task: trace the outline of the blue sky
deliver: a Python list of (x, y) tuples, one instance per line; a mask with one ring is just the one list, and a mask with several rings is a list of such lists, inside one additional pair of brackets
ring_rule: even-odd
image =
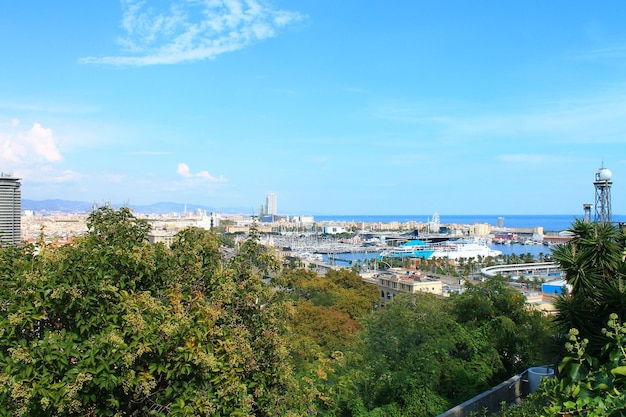
[(23, 198), (38, 200), (56, 198), (95, 202), (146, 204), (164, 201), (199, 204), (222, 209), (237, 207), (254, 213), (270, 191), (276, 194), (281, 214), (582, 214), (582, 204), (594, 201), (593, 175), (602, 164), (613, 171), (613, 213), (626, 213), (626, 30), (624, 1), (531, 0), (525, 1), (460, 1), (301, 0), (296, 2), (255, 0), (61, 1), (25, 0), (1, 4), (0, 16), (0, 170), (21, 177)]

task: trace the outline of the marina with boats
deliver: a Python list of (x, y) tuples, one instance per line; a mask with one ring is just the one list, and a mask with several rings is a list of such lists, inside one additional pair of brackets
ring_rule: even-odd
[(524, 244), (520, 243), (498, 244), (487, 238), (466, 239), (452, 238), (443, 239), (438, 235), (429, 240), (427, 235), (420, 239), (406, 238), (402, 239), (396, 238), (388, 239), (384, 237), (363, 241), (359, 239), (337, 239), (330, 237), (300, 236), (296, 237), (276, 236), (272, 238), (274, 247), (280, 246), (294, 257), (306, 262), (322, 263), (339, 267), (349, 267), (357, 263), (364, 264), (374, 259), (381, 260), (420, 258), (425, 260), (438, 258), (454, 260), (492, 257), (529, 254), (535, 257), (542, 257), (550, 253), (550, 248), (540, 244)]

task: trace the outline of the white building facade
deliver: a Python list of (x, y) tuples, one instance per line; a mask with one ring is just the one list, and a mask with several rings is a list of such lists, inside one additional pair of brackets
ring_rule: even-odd
[(266, 213), (264, 214), (271, 215), (277, 215), (277, 198), (275, 194), (273, 193), (269, 193), (266, 197)]
[(2, 246), (11, 245), (17, 245), (21, 243), (21, 186), (20, 179), (3, 173), (0, 176), (0, 243)]

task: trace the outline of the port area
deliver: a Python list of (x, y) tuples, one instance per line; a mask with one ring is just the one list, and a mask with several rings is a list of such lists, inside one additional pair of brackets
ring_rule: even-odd
[[(504, 253), (486, 263), (486, 259), (425, 259), (409, 258), (394, 261), (389, 259), (380, 258), (380, 254), (409, 240), (415, 240), (415, 236), (398, 233), (382, 233), (377, 235), (371, 234), (364, 238), (357, 235), (353, 238), (313, 235), (274, 235), (268, 243), (275, 248), (284, 262), (292, 262), (295, 267), (303, 267), (314, 271), (320, 275), (324, 275), (331, 269), (349, 268), (355, 271), (367, 282), (378, 286), (381, 296), (381, 303), (385, 303), (402, 292), (428, 292), (443, 296), (448, 296), (464, 292), (468, 283), (477, 283), (493, 275), (501, 275), (509, 280), (509, 285), (525, 295), (528, 304), (549, 313), (553, 310), (552, 301), (553, 294), (543, 294), (543, 284), (560, 279), (560, 271), (553, 265), (539, 266), (549, 260), (550, 248), (541, 244), (510, 243), (506, 245), (492, 243), (493, 234), (480, 239), (490, 247), (500, 250)], [(440, 243), (463, 238), (456, 235), (431, 234), (427, 236), (419, 236), (420, 240)], [(511, 254), (517, 257), (518, 264), (523, 253), (525, 261), (512, 269), (507, 267), (509, 261), (513, 262)]]

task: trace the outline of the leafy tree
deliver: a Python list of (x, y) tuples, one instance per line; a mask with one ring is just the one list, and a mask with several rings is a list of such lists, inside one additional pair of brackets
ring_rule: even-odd
[(255, 223), (250, 227), (249, 236), (239, 247), (236, 255), (228, 265), (237, 271), (241, 279), (248, 278), (256, 274), (266, 277), (275, 272), (279, 269), (279, 263), (268, 248), (260, 244), (259, 239), (260, 235)]
[(145, 220), (137, 219), (128, 207), (123, 207), (117, 210), (109, 206), (103, 206), (91, 212), (87, 218), (86, 225), (90, 231), (89, 238), (98, 240), (104, 244), (113, 246), (126, 245), (131, 245), (144, 242), (150, 229), (150, 225)]
[(469, 331), (455, 321), (454, 317), (446, 312), (444, 306), (446, 300), (430, 294), (400, 294), (382, 309), (376, 310), (366, 322), (361, 355), (354, 358), (354, 362), (348, 363), (356, 397), (345, 406), (354, 414), (396, 413), (407, 416), (435, 415), (489, 387), (492, 377), (498, 370), (498, 354), (489, 344), (487, 339), (479, 332)]
[(566, 334), (572, 328), (577, 328), (582, 337), (589, 340), (588, 353), (593, 356), (598, 356), (607, 341), (601, 330), (609, 320), (609, 315), (615, 313), (622, 321), (626, 316), (626, 289), (624, 285), (624, 277), (626, 273), (624, 233), (612, 224), (592, 223), (576, 220), (570, 230), (574, 237), (566, 244), (557, 246), (553, 251), (552, 256), (558, 262), (567, 282), (571, 287), (571, 291), (560, 296), (554, 303), (558, 311), (555, 320), (562, 334)]
[(292, 314), (288, 320), (290, 351), (300, 385), (300, 389), (308, 404), (307, 409), (309, 413), (333, 413), (342, 399), (352, 396), (350, 378), (344, 371), (344, 366), (348, 357), (354, 354), (354, 350), (363, 327), (359, 320), (371, 313), (373, 303), (379, 299), (377, 287), (364, 282), (360, 276), (353, 271), (345, 269), (329, 271), (325, 276), (318, 276), (315, 272), (302, 269), (292, 270), (286, 269), (271, 281), (282, 288), (281, 293), (293, 302)]
[(171, 247), (175, 267), (180, 271), (181, 284), (185, 284), (194, 289), (202, 292), (213, 291), (218, 283), (218, 273), (222, 267), (222, 261), (220, 252), (219, 252), (221, 240), (217, 235), (212, 232), (197, 228), (187, 228), (177, 233)]
[(468, 283), (466, 291), (462, 294), (452, 296), (448, 305), (450, 311), (459, 323), (470, 329), (480, 332), (491, 344), (497, 350), (503, 369), (497, 374), (497, 379), (505, 379), (530, 367), (545, 362), (548, 349), (549, 336), (551, 332), (551, 322), (540, 311), (528, 308), (524, 295), (507, 285), (501, 277), (487, 280), (483, 283), (475, 284)]
[(245, 242), (234, 260), (221, 260), (215, 234), (197, 229), (185, 231), (178, 236), (171, 251), (162, 245), (152, 245), (144, 241), (148, 228), (127, 209), (116, 210), (103, 206), (89, 216), (89, 233), (71, 245), (60, 248), (41, 246), (38, 253), (33, 246), (11, 247), (0, 250), (0, 386), (0, 415), (76, 416), (167, 415), (261, 415), (280, 414), (302, 406), (291, 374), (283, 332), (285, 317), (282, 305), (262, 282), (260, 274), (270, 263), (269, 258), (257, 263), (255, 241)]
[[(623, 282), (625, 273), (624, 250), (625, 232), (610, 224), (584, 222), (577, 219), (570, 229), (573, 237), (568, 243), (555, 248), (551, 255), (559, 264), (572, 291), (566, 291), (554, 302), (557, 309), (556, 322), (561, 333), (561, 358), (556, 365), (557, 377), (544, 382), (536, 395), (530, 398), (534, 408), (539, 408), (539, 413), (548, 417), (571, 416), (613, 417), (626, 415), (626, 329), (623, 322), (626, 311), (626, 296)], [(507, 409), (510, 416), (520, 415)]]
[(313, 305), (330, 307), (347, 314), (353, 319), (358, 319), (369, 314), (373, 304), (379, 300), (378, 288), (374, 285), (367, 283), (355, 272), (349, 269), (331, 270), (324, 276), (319, 276), (314, 272), (301, 269), (295, 270), (285, 270), (272, 282), (282, 285), (291, 292), (293, 300), (309, 300)]

